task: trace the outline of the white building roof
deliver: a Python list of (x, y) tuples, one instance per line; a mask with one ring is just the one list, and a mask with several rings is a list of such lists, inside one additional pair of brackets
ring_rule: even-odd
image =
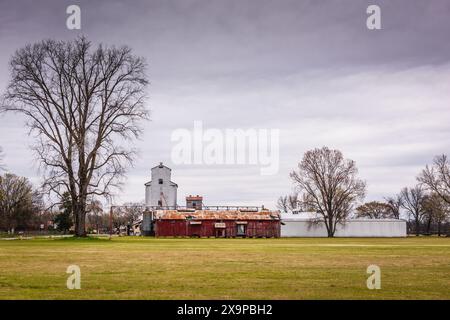
[[(308, 212), (293, 211), (289, 212), (282, 212), (281, 215), (281, 221), (309, 221), (313, 219), (321, 218), (321, 215), (315, 212)], [(401, 219), (381, 219), (359, 218), (350, 218), (346, 220), (348, 221), (357, 222), (381, 222), (379, 221), (387, 222), (391, 222), (404, 221)]]

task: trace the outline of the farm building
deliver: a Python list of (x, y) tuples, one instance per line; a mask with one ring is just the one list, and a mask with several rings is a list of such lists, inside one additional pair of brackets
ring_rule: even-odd
[(278, 211), (271, 211), (258, 207), (204, 206), (202, 195), (192, 195), (186, 196), (186, 206), (177, 206), (177, 184), (171, 181), (171, 169), (161, 163), (151, 169), (152, 181), (145, 183), (146, 208), (140, 223), (140, 234), (150, 236), (201, 237), (280, 237), (280, 219)]
[(157, 210), (152, 212), (153, 218), (153, 231), (155, 236), (196, 237), (264, 237), (269, 238), (276, 237), (280, 237), (280, 219), (278, 211), (261, 210), (257, 211), (233, 210), (206, 210), (184, 209), (182, 210)]
[[(185, 206), (177, 206), (177, 191), (178, 185), (171, 181), (171, 169), (161, 163), (151, 169), (152, 181), (145, 183), (146, 209), (142, 218), (138, 234), (161, 237), (171, 236), (178, 237), (327, 237), (327, 232), (324, 223), (312, 223), (316, 217), (316, 213), (300, 212), (296, 211), (281, 214), (277, 211), (271, 211), (257, 207), (233, 207), (225, 206), (217, 207), (205, 206), (201, 195), (187, 195)], [(349, 219), (343, 224), (337, 226), (335, 237), (406, 237), (406, 221), (397, 219)]]
[[(335, 237), (406, 237), (406, 221), (399, 219), (347, 219), (345, 223), (336, 227)], [(289, 213), (281, 213), (281, 237), (327, 237), (327, 231), (323, 222), (316, 224), (311, 223), (317, 215), (314, 213), (293, 211)]]
[(161, 163), (151, 169), (151, 181), (145, 183), (145, 204), (148, 206), (156, 206), (175, 207), (177, 204), (177, 191), (178, 185), (171, 181), (171, 169)]
[(201, 210), (203, 206), (203, 197), (198, 195), (196, 196), (195, 196), (190, 195), (186, 197), (186, 206), (187, 208)]

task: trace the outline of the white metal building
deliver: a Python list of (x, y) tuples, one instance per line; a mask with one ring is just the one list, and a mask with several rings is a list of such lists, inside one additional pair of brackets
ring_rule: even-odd
[(175, 207), (177, 204), (177, 191), (178, 185), (171, 181), (171, 169), (166, 166), (161, 162), (158, 166), (153, 167), (151, 170), (151, 181), (145, 183), (145, 202), (147, 206), (160, 206)]
[[(344, 225), (337, 225), (336, 230), (335, 237), (406, 237), (407, 233), (406, 221), (399, 219), (348, 219)], [(316, 224), (311, 224), (312, 219), (316, 217), (316, 213), (300, 212), (281, 213), (281, 237), (327, 237), (327, 231), (324, 223)]]

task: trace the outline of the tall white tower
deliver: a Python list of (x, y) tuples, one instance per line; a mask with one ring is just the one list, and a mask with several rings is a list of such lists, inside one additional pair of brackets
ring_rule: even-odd
[(161, 162), (158, 166), (153, 167), (151, 170), (151, 181), (145, 184), (146, 191), (145, 192), (145, 202), (147, 206), (151, 206), (176, 207), (177, 203), (177, 191), (178, 185), (171, 181), (171, 169), (166, 166)]

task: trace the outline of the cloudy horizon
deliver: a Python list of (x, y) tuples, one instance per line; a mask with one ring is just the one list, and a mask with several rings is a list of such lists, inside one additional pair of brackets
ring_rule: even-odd
[[(181, 206), (185, 195), (202, 194), (206, 205), (263, 205), (274, 208), (278, 197), (291, 192), (292, 186), (289, 175), (307, 150), (324, 146), (342, 151), (345, 157), (356, 161), (360, 177), (368, 183), (367, 200), (380, 200), (416, 183), (416, 176), (437, 154), (450, 153), (450, 44), (447, 39), (450, 32), (450, 2), (438, 0), (428, 2), (399, 0), (381, 1), (274, 1), (115, 1), (10, 1), (0, 2), (0, 90), (3, 94), (9, 79), (8, 61), (16, 49), (43, 39), (71, 40), (84, 34), (94, 45), (128, 45), (134, 53), (145, 58), (149, 65), (148, 74), (150, 81), (147, 106), (151, 113), (151, 121), (144, 123), (144, 135), (133, 144), (140, 152), (116, 203), (144, 200), (144, 183), (150, 180), (150, 169), (161, 162), (172, 168), (172, 180), (178, 184), (178, 202)], [(171, 133), (182, 128), (192, 130), (195, 121), (201, 121), (206, 129), (280, 129), (279, 169), (277, 175), (260, 175), (260, 167), (251, 165), (193, 165), (173, 164)], [(40, 180), (39, 166), (34, 161), (30, 146), (33, 140), (29, 136), (22, 117), (12, 114), (0, 115), (0, 145), (5, 153), (4, 161), (9, 171), (29, 178), (37, 185)], [(81, 30), (67, 30), (65, 9), (73, 3), (81, 7)], [(366, 26), (368, 4), (378, 4), (381, 9), (382, 30), (368, 30)]]

